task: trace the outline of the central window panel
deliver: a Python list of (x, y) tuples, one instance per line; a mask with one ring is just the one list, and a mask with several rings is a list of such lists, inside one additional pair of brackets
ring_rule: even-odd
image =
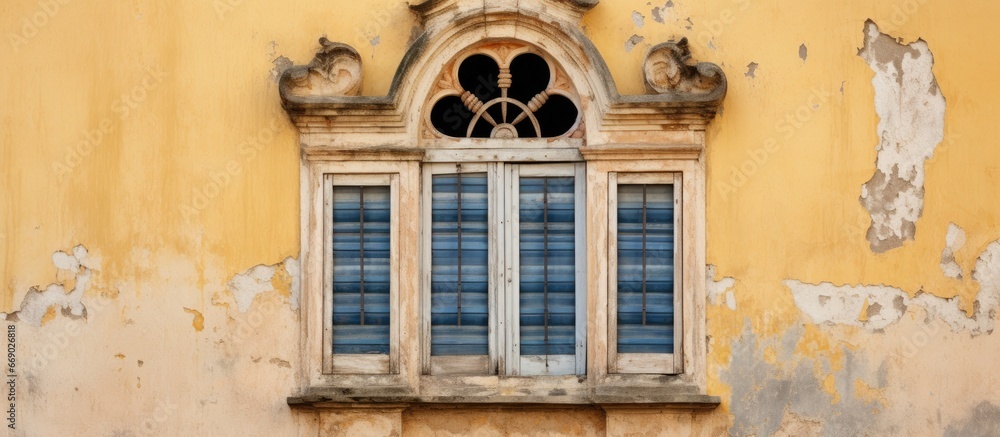
[(471, 164), (432, 164), (424, 167), (425, 222), (431, 231), (425, 234), (424, 313), (429, 325), (425, 330), (425, 373), (439, 375), (564, 375), (585, 374), (586, 316), (585, 287), (584, 164), (538, 164), (475, 163)]

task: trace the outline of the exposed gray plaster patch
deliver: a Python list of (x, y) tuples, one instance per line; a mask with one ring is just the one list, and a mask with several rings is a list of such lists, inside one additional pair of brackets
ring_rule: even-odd
[(637, 45), (644, 41), (644, 37), (634, 34), (627, 40), (624, 46), (625, 52), (630, 52)]
[(245, 313), (249, 311), (257, 295), (275, 290), (272, 282), (277, 268), (282, 268), (291, 278), (289, 302), (293, 309), (297, 309), (301, 294), (300, 287), (301, 279), (299, 262), (295, 258), (288, 257), (280, 263), (272, 265), (258, 265), (236, 275), (228, 282), (227, 287), (234, 297), (239, 311)]
[(804, 43), (800, 45), (798, 52), (800, 59), (804, 62), (807, 60), (808, 52), (807, 46)]
[(876, 169), (871, 179), (863, 185), (860, 202), (869, 212), (872, 222), (866, 236), (874, 253), (882, 253), (901, 246), (904, 242), (915, 238), (916, 222), (922, 214), (924, 195), (924, 162), (932, 156), (936, 147), (944, 138), (944, 117), (946, 104), (933, 72), (933, 56), (926, 42), (920, 39), (905, 46), (889, 35), (881, 33), (875, 23), (868, 19), (865, 26), (865, 43), (858, 53), (875, 73), (872, 82), (875, 92), (875, 109), (880, 119), (878, 130), (880, 141), (877, 147)]
[(986, 436), (1000, 435), (1000, 407), (990, 402), (982, 402), (974, 408), (968, 418), (956, 423), (949, 425), (943, 434), (945, 437)]
[(371, 38), (370, 43), (373, 48), (379, 45), (380, 43), (380, 35), (377, 35), (373, 38)]
[(284, 56), (279, 56), (274, 58), (272, 62), (274, 66), (274, 68), (270, 70), (270, 77), (273, 82), (278, 83), (282, 74), (288, 69), (293, 66), (293, 62), (288, 58)]
[(758, 64), (755, 62), (750, 62), (747, 66), (747, 71), (745, 74), (746, 77), (755, 78), (755, 74), (757, 67), (758, 69)]
[(668, 0), (662, 7), (654, 7), (651, 12), (653, 19), (657, 22), (663, 24), (665, 21), (665, 16), (668, 11), (667, 10), (674, 7), (672, 0)]
[(966, 242), (966, 235), (963, 229), (952, 222), (949, 226), (946, 236), (945, 247), (942, 253), (940, 266), (945, 276), (956, 279), (963, 279), (962, 270), (955, 259), (954, 254), (964, 246)]
[(631, 16), (634, 24), (637, 28), (642, 28), (644, 25), (644, 18), (645, 18), (642, 14), (637, 11), (633, 11)]
[[(977, 260), (972, 278), (981, 285), (975, 304), (975, 309), (971, 317), (961, 309), (957, 298), (946, 299), (920, 291), (911, 299), (908, 294), (897, 288), (885, 286), (836, 286), (830, 283), (808, 284), (795, 280), (787, 280), (783, 283), (791, 289), (796, 306), (801, 310), (816, 324), (841, 324), (861, 327), (871, 331), (880, 330), (899, 320), (909, 307), (914, 305), (925, 310), (930, 319), (940, 318), (955, 332), (967, 331), (973, 336), (993, 333), (996, 313), (1000, 306), (1000, 241), (989, 244)], [(868, 306), (865, 316), (868, 320), (861, 320), (861, 312), (867, 302)]]
[[(822, 378), (817, 378), (814, 370), (816, 362), (807, 358), (797, 362), (783, 360), (783, 367), (769, 363), (763, 355), (768, 342), (759, 340), (747, 324), (741, 337), (733, 341), (731, 363), (720, 374), (722, 380), (732, 388), (732, 396), (729, 403), (734, 420), (728, 434), (736, 436), (768, 436), (798, 430), (807, 430), (806, 435), (840, 436), (845, 435), (878, 435), (883, 426), (879, 421), (879, 415), (871, 413), (879, 405), (856, 395), (854, 391), (855, 381), (859, 379), (875, 389), (885, 387), (876, 383), (877, 375), (871, 375), (867, 365), (850, 350), (845, 351), (842, 369), (834, 373), (835, 387), (840, 396), (839, 403), (823, 389)], [(782, 346), (781, 356), (794, 356), (794, 347), (789, 350)], [(796, 341), (782, 340), (781, 345), (794, 345), (804, 332), (800, 330)], [(822, 363), (821, 367), (828, 368), (828, 363)]]
[(40, 326), (43, 318), (50, 308), (57, 307), (61, 309), (64, 316), (73, 317), (86, 317), (87, 311), (82, 299), (92, 278), (93, 270), (99, 268), (99, 263), (95, 260), (90, 258), (88, 251), (83, 245), (78, 245), (70, 252), (56, 251), (52, 256), (53, 263), (58, 269), (67, 271), (75, 275), (75, 284), (73, 289), (67, 292), (63, 285), (54, 283), (47, 285), (43, 291), (36, 287), (32, 287), (22, 301), (20, 309), (10, 314), (2, 315), (9, 321), (21, 321), (36, 327)]
[(730, 277), (723, 278), (719, 281), (715, 281), (716, 269), (715, 265), (708, 265), (707, 272), (707, 290), (709, 301), (714, 305), (718, 305), (720, 296), (725, 299), (725, 304), (732, 310), (736, 310), (736, 302), (734, 292), (732, 288), (735, 284), (735, 279)]

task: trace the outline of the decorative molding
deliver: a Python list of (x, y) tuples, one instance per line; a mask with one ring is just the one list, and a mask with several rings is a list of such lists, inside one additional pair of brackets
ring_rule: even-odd
[(339, 148), (325, 148), (303, 147), (303, 155), (312, 160), (323, 161), (422, 161), (425, 156), (425, 151), (421, 150), (415, 150), (411, 148), (377, 148), (367, 149), (353, 148), (349, 149)]
[(644, 78), (650, 93), (639, 95), (620, 95), (602, 56), (579, 28), (581, 16), (598, 2), (590, 0), (427, 0), (411, 6), (422, 22), (423, 33), (410, 45), (385, 96), (360, 96), (361, 61), (356, 51), (345, 45), (322, 40), (323, 47), (310, 64), (289, 69), (280, 79), (280, 93), (284, 107), (304, 135), (367, 133), (375, 144), (388, 134), (403, 134), (414, 140), (413, 147), (447, 140), (428, 124), (423, 112), (438, 92), (455, 88), (454, 69), (442, 71), (442, 66), (470, 47), (509, 44), (532, 45), (558, 72), (554, 86), (563, 86), (563, 81), (579, 93), (580, 125), (568, 136), (589, 141), (614, 142), (618, 132), (648, 132), (652, 143), (661, 141), (660, 132), (679, 130), (703, 131), (716, 114), (726, 93), (727, 83), (722, 70), (713, 64), (688, 65), (690, 53), (685, 40), (656, 45), (644, 61)]
[(704, 149), (701, 145), (673, 145), (653, 147), (645, 146), (608, 146), (582, 147), (578, 150), (586, 161), (607, 160), (627, 160), (662, 159), (699, 159)]
[(330, 41), (322, 36), (319, 40), (321, 47), (310, 64), (303, 67), (291, 69), (287, 74), (289, 84), (287, 91), (296, 96), (356, 96), (360, 94), (362, 87), (362, 67), (361, 58), (357, 51), (349, 45)]
[(693, 97), (702, 95), (713, 96), (721, 93), (720, 98), (724, 95), (726, 87), (725, 76), (721, 69), (713, 63), (700, 63), (692, 66), (687, 63), (691, 56), (687, 38), (683, 38), (679, 41), (663, 43), (653, 47), (645, 59), (643, 68), (647, 89), (651, 92)]

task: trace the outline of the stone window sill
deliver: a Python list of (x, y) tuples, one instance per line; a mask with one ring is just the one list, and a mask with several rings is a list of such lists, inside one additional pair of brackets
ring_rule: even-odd
[(716, 408), (721, 402), (719, 397), (673, 388), (654, 389), (647, 387), (616, 387), (612, 390), (597, 389), (579, 393), (554, 393), (547, 395), (504, 395), (484, 394), (424, 395), (416, 394), (405, 388), (384, 387), (380, 388), (328, 388), (311, 390), (302, 395), (287, 397), (287, 404), (294, 409), (318, 410), (335, 409), (372, 409), (426, 407), (516, 407), (555, 408), (569, 406), (591, 406), (603, 408), (625, 408), (629, 409), (648, 408), (680, 410), (710, 410)]

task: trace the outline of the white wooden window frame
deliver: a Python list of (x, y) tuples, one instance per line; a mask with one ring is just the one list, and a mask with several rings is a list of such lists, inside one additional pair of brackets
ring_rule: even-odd
[[(502, 375), (514, 376), (582, 375), (586, 373), (587, 322), (586, 287), (586, 179), (584, 163), (552, 164), (510, 164), (494, 163), (424, 163), (423, 179), (422, 244), (422, 345), (423, 373), (431, 375)], [(432, 177), (438, 174), (456, 174), (460, 166), (463, 173), (486, 172), (489, 180), (489, 311), (489, 356), (459, 356), (437, 357), (430, 355), (431, 335), (431, 215)], [(519, 180), (520, 176), (573, 176), (575, 181), (576, 299), (576, 323), (575, 354), (571, 356), (525, 356), (520, 355), (519, 291)]]
[[(323, 214), (324, 234), (323, 310), (323, 374), (391, 374), (398, 373), (399, 352), (399, 254), (397, 241), (399, 237), (398, 210), (398, 192), (399, 178), (398, 174), (324, 174), (323, 181), (324, 203)], [(388, 186), (390, 191), (390, 323), (389, 354), (334, 354), (332, 350), (333, 339), (336, 334), (332, 321), (333, 303), (333, 190), (335, 186)]]
[[(582, 163), (570, 164), (509, 164), (505, 167), (506, 189), (504, 194), (506, 223), (508, 232), (504, 237), (506, 249), (504, 253), (508, 279), (505, 283), (506, 334), (507, 342), (505, 361), (508, 376), (586, 375), (587, 329), (586, 228), (586, 165)], [(575, 209), (576, 319), (575, 354), (571, 356), (529, 356), (520, 354), (519, 269), (519, 189), (521, 176), (526, 177), (557, 176), (573, 176), (575, 181), (574, 205)]]
[[(437, 375), (473, 375), (496, 374), (497, 368), (499, 338), (496, 334), (498, 324), (497, 307), (500, 279), (497, 275), (502, 275), (502, 267), (497, 260), (501, 259), (496, 244), (502, 225), (495, 217), (499, 207), (494, 201), (497, 196), (496, 190), (499, 185), (495, 182), (498, 163), (438, 163), (423, 165), (422, 200), (422, 230), (421, 291), (422, 320), (421, 351), (424, 374)], [(432, 242), (432, 200), (433, 176), (443, 174), (454, 174), (459, 173), (487, 173), (488, 183), (488, 242), (489, 286), (488, 290), (489, 322), (488, 355), (431, 356), (431, 316)]]
[[(682, 174), (678, 172), (650, 173), (630, 173), (608, 172), (608, 250), (607, 254), (608, 300), (608, 321), (607, 342), (609, 374), (679, 374), (683, 372), (683, 361), (682, 357), (684, 332), (683, 289), (683, 223)], [(638, 184), (661, 184), (672, 185), (674, 196), (674, 248), (674, 344), (673, 353), (617, 353), (618, 281), (618, 185), (636, 185)]]

